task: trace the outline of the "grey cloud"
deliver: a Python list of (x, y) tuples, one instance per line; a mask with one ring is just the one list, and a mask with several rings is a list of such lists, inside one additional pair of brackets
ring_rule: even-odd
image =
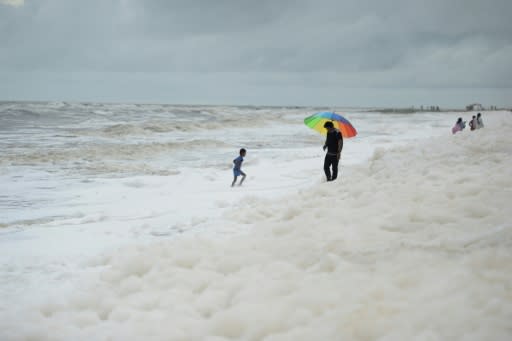
[(512, 1), (506, 0), (405, 0), (383, 1), (355, 0), (290, 0), (278, 1), (226, 0), (212, 1), (116, 0), (110, 1), (26, 0), (23, 6), (16, 7), (0, 5), (0, 72), (138, 72), (142, 73), (187, 72), (189, 76), (220, 72), (245, 73), (265, 73), (265, 81), (278, 81), (268, 74), (288, 75), (283, 80), (305, 82), (309, 79), (322, 85), (354, 87), (512, 87), (512, 26), (509, 17), (512, 12)]

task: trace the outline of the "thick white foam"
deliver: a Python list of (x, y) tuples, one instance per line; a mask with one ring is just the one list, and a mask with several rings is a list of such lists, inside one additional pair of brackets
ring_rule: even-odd
[[(261, 188), (268, 196), (236, 196), (241, 192), (237, 187), (217, 203), (222, 212), (211, 224), (205, 223), (198, 233), (160, 242), (140, 243), (86, 261), (79, 275), (67, 277), (61, 270), (62, 282), (56, 289), (42, 288), (48, 299), (13, 303), (1, 310), (0, 335), (9, 340), (27, 339), (56, 340), (82, 339), (243, 340), (338, 340), (506, 340), (511, 338), (512, 302), (512, 226), (509, 214), (511, 194), (512, 126), (510, 113), (487, 113), (485, 117), (486, 128), (472, 132), (441, 136), (387, 150), (378, 148), (367, 163), (344, 166), (342, 181), (325, 184), (319, 177), (312, 180), (313, 188), (301, 189), (276, 201), (276, 190)], [(145, 179), (126, 182), (127, 189), (146, 188)], [(227, 231), (228, 239), (202, 232), (214, 227), (218, 231)], [(199, 211), (205, 199), (195, 192)], [(134, 206), (132, 212), (135, 216), (145, 207)], [(190, 225), (201, 225), (191, 215)], [(152, 215), (165, 207), (160, 202)], [(305, 173), (315, 171), (304, 166)], [(246, 233), (232, 235), (233, 230)], [(257, 163), (251, 171), (257, 174)], [(200, 175), (192, 172), (189, 178)]]

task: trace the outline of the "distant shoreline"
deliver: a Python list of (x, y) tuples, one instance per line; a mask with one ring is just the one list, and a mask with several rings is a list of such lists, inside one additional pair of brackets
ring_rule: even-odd
[(157, 105), (175, 107), (226, 107), (249, 108), (259, 109), (266, 108), (281, 108), (299, 109), (323, 111), (353, 111), (372, 112), (385, 113), (408, 114), (425, 112), (461, 112), (512, 111), (512, 107), (508, 108), (497, 107), (492, 109), (488, 108), (483, 108), (480, 110), (468, 110), (465, 108), (449, 108), (435, 107), (436, 110), (431, 110), (431, 108), (411, 107), (382, 107), (332, 106), (317, 106), (295, 105), (262, 105), (248, 104), (244, 105), (228, 104), (196, 104), (174, 103), (127, 102), (81, 101), (67, 101), (35, 100), (0, 100), (0, 105), (9, 104), (52, 104), (50, 103), (65, 105), (69, 104), (94, 105), (123, 105), (152, 106)]

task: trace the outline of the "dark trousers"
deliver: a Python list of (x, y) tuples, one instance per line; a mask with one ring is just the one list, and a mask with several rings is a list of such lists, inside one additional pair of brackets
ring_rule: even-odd
[[(324, 161), (324, 171), (327, 178), (327, 181), (331, 181), (336, 179), (338, 174), (338, 165), (339, 161), (337, 157), (337, 155), (334, 155), (326, 154)], [(330, 167), (332, 166), (332, 177), (331, 174)]]

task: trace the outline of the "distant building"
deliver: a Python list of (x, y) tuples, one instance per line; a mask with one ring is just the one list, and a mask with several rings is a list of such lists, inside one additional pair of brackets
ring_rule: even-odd
[(479, 111), (484, 110), (483, 106), (481, 104), (477, 103), (472, 103), (474, 104), (467, 105), (466, 108), (467, 111)]

